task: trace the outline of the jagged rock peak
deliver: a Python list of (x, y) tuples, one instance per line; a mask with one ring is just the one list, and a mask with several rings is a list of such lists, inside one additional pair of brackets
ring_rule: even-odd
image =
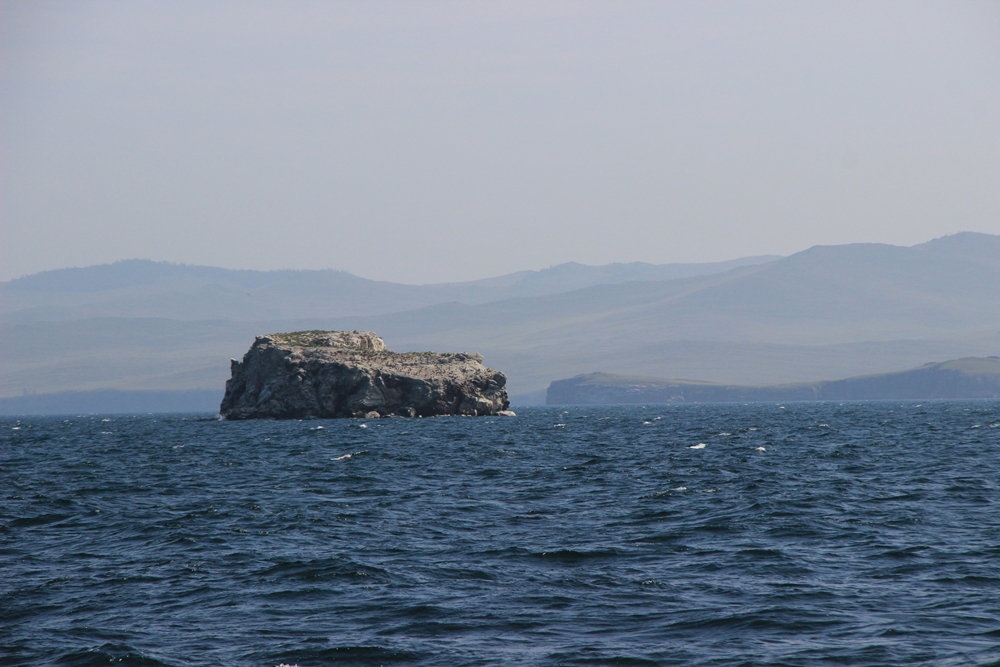
[(506, 413), (509, 402), (505, 388), (506, 375), (483, 366), (481, 355), (466, 353), (442, 354), (430, 352), (395, 353), (387, 350), (383, 340), (372, 332), (303, 331), (258, 336), (242, 361), (232, 360), (231, 376), (219, 411), (225, 419), (284, 418), (311, 418), (462, 415), (492, 415)]

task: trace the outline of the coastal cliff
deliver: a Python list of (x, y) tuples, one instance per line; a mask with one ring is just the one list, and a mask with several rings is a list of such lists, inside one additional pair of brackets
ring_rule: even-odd
[(231, 420), (267, 418), (280, 419), (407, 416), (424, 417), (443, 415), (488, 415), (506, 412), (509, 402), (505, 388), (506, 376), (483, 365), (482, 355), (465, 353), (445, 354), (426, 352), (395, 353), (387, 350), (383, 340), (372, 332), (307, 331), (258, 336), (242, 361), (232, 360), (230, 378), (220, 409), (223, 418)]
[(730, 385), (684, 380), (634, 377), (597, 373), (552, 382), (547, 393), (546, 403), (550, 405), (571, 404), (617, 404), (695, 402), (747, 402), (770, 401), (924, 399), (1000, 398), (1000, 357), (970, 358), (931, 363), (907, 371), (854, 377), (840, 380), (762, 386)]

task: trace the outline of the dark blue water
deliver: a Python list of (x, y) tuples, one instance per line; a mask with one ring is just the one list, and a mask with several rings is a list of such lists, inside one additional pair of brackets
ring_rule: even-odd
[(957, 402), (546, 408), (524, 410), (515, 418), (462, 418), (225, 423), (195, 416), (28, 418), (0, 423), (0, 665), (332, 665), (1000, 665), (1000, 401)]

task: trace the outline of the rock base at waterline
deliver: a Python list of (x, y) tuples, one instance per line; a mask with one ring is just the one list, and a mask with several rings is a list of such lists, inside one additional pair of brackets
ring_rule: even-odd
[(371, 332), (308, 331), (258, 336), (242, 361), (232, 360), (232, 373), (219, 411), (223, 418), (233, 420), (266, 418), (284, 419), (359, 417), (426, 417), (444, 415), (495, 415), (507, 410), (509, 402), (505, 388), (506, 376), (483, 365), (482, 355), (465, 353), (443, 354), (428, 352), (395, 353), (387, 350), (382, 339)]

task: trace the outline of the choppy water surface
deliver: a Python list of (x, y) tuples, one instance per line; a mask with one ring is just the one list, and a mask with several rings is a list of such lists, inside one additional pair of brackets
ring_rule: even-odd
[(7, 665), (434, 665), (1000, 665), (1000, 402), (962, 402), (543, 408), (523, 410), (517, 418), (461, 418), (227, 423), (189, 415), (3, 419), (0, 426), (0, 664)]

